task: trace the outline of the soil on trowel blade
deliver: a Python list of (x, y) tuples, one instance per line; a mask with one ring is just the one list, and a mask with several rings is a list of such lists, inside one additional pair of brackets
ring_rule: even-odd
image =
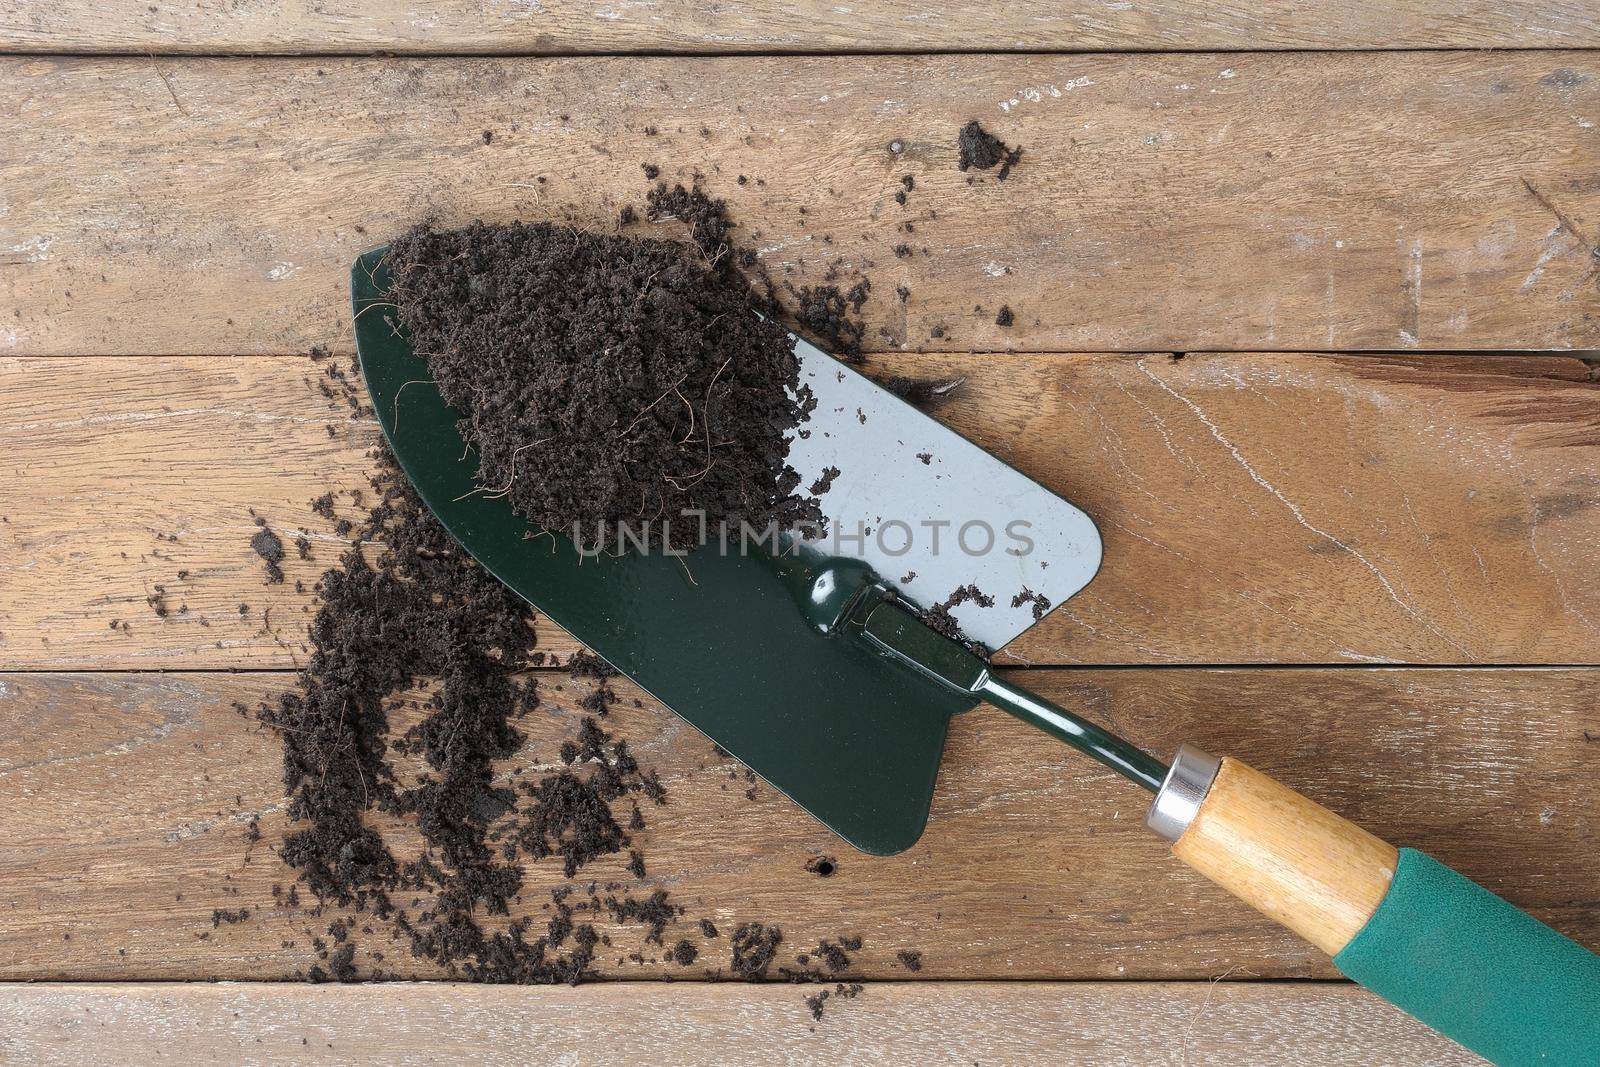
[[(538, 525), (572, 535), (584, 546), (616, 549), (615, 524), (626, 522), (680, 548), (693, 547), (700, 527), (684, 513), (760, 528), (821, 519), (814, 501), (796, 494), (799, 478), (788, 465), (785, 433), (803, 418), (797, 361), (783, 326), (757, 314), (747, 287), (733, 273), (715, 268), (701, 244), (585, 233), (562, 225), (478, 225), (453, 233), (418, 227), (393, 243), (391, 254), (398, 313), (446, 399), (465, 415), (460, 428), (478, 454), (480, 491), (507, 498), (518, 513)], [(726, 232), (708, 232), (702, 215), (694, 236), (718, 248)]]

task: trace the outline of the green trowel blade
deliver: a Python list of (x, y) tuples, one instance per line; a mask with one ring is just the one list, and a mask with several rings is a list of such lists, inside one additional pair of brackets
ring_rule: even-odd
[[(393, 453), (422, 499), (475, 559), (560, 626), (859, 850), (890, 855), (914, 844), (926, 822), (949, 719), (975, 700), (881, 654), (852, 633), (816, 626), (802, 606), (838, 574), (821, 551), (777, 558), (765, 551), (720, 551), (715, 542), (680, 558), (659, 553), (581, 554), (564, 534), (544, 532), (513, 513), (509, 502), (476, 491), (476, 462), (456, 428), (461, 414), (446, 404), (393, 313), (383, 247), (360, 256), (351, 273), (357, 352), (374, 408)], [(913, 558), (906, 566), (1004, 577), (1031, 576), (1059, 603), (1089, 579), (1100, 556), (1091, 524), (1086, 535), (1074, 526), (1079, 552), (1062, 551), (1051, 579), (1051, 560), (1033, 556), (1025, 569), (999, 551), (991, 565)], [(828, 459), (843, 442), (838, 426), (859, 424), (866, 411), (843, 410), (882, 403), (850, 374), (851, 393), (826, 392), (840, 412), (815, 412), (795, 450), (810, 466)], [(957, 442), (1018, 482), (1045, 491), (873, 385), (884, 400), (905, 409), (908, 433), (928, 434), (938, 455), (920, 463), (927, 478), (948, 476), (961, 465)], [(970, 619), (996, 647), (1032, 623), (1027, 609)], [(804, 345), (802, 374), (838, 387), (848, 382), (833, 361)], [(892, 497), (893, 480), (880, 484), (846, 475), (839, 499), (856, 499), (858, 514), (866, 492)], [(996, 472), (984, 471), (980, 481), (1014, 504), (1038, 504)], [(896, 445), (889, 409), (872, 408), (882, 444)], [(1067, 512), (1054, 519), (1069, 522), (1082, 514), (1051, 496)]]

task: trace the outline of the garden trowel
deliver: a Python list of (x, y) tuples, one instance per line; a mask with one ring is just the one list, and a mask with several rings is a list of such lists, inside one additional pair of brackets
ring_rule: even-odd
[(376, 414), (397, 460), (426, 504), (478, 561), (552, 620), (855, 847), (872, 854), (898, 853), (916, 843), (927, 818), (949, 718), (983, 700), (1043, 729), (1155, 795), (1146, 821), (1188, 865), (1334, 956), (1340, 969), (1452, 1037), (1498, 1062), (1590, 1062), (1562, 1054), (1600, 1048), (1600, 959), (1420, 852), (1399, 850), (1245, 764), (1182, 746), (1169, 764), (991, 671), (987, 658), (1087, 585), (1101, 564), (1101, 538), (1086, 514), (869, 379), (803, 341), (794, 341), (810, 414), (791, 434), (789, 462), (819, 500), (825, 521), (803, 531), (703, 529), (695, 551), (607, 551), (582, 550), (565, 534), (533, 527), (502, 498), (476, 491), (477, 464), (456, 428), (462, 414), (447, 406), (393, 313), (383, 248), (359, 257), (352, 274), (357, 350)]

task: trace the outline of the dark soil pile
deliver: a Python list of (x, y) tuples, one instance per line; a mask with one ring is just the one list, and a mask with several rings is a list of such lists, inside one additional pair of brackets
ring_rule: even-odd
[[(461, 429), (478, 454), (480, 490), (509, 499), (517, 513), (548, 529), (579, 533), (582, 544), (603, 547), (614, 524), (678, 519), (685, 512), (703, 512), (708, 522), (747, 522), (754, 528), (819, 518), (815, 503), (795, 494), (799, 479), (787, 465), (785, 433), (803, 418), (796, 360), (782, 325), (756, 313), (750, 290), (726, 264), (726, 219), (711, 201), (664, 192), (658, 202), (686, 215), (695, 243), (591, 234), (552, 224), (484, 225), (446, 233), (419, 226), (392, 244), (397, 311), (447, 400), (465, 414)], [(670, 531), (675, 547), (692, 547), (699, 523), (679, 520)]]
[(999, 165), (998, 180), (1005, 181), (1012, 169), (1020, 160), (1022, 148), (1009, 148), (1003, 141), (984, 130), (980, 123), (975, 120), (969, 122), (961, 129), (958, 139), (959, 158), (957, 167), (964, 172), (970, 169), (987, 170)]

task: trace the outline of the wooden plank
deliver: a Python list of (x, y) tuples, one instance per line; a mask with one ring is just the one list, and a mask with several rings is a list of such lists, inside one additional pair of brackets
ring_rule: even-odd
[(871, 983), (855, 1001), (829, 1002), (815, 1023), (802, 1003), (809, 990), (791, 987), (607, 984), (554, 990), (399, 984), (310, 988), (270, 984), (10, 986), (0, 990), (0, 1020), (11, 1056), (31, 1064), (116, 1065), (171, 1059), (180, 1062), (459, 1064), (554, 1063), (617, 1065), (754, 1062), (785, 1065), (822, 1062), (1017, 1065), (1058, 1062), (1187, 1066), (1260, 1062), (1264, 1048), (1281, 1067), (1449, 1066), (1483, 1062), (1379, 999), (1347, 983), (1273, 985), (1227, 983)]
[[(1012, 646), (1010, 660), (1026, 664), (1303, 662), (1600, 663), (1600, 392), (1589, 365), (1567, 357), (1340, 357), (1301, 355), (1016, 355), (1005, 357), (921, 354), (878, 358), (870, 371), (967, 377), (938, 416), (1088, 511), (1103, 530), (1107, 561), (1092, 585)], [(9, 400), (0, 424), (0, 477), (10, 489), (0, 507), (0, 664), (12, 668), (293, 667), (318, 574), (336, 561), (341, 547), (329, 522), (309, 512), (308, 500), (338, 490), (341, 515), (360, 517), (348, 493), (365, 484), (374, 429), (318, 390), (323, 366), (302, 358), (197, 358), (0, 360), (0, 390)], [(288, 559), (286, 584), (271, 586), (250, 546), (255, 510), (285, 536), (308, 529), (315, 559)], [(544, 646), (562, 654), (575, 646), (549, 625)], [(164, 587), (170, 614), (159, 619), (145, 599)], [(950, 590), (916, 590), (934, 601)]]
[[(605, 227), (647, 191), (639, 164), (658, 163), (672, 180), (703, 172), (743, 225), (740, 237), (780, 279), (815, 282), (835, 267), (876, 280), (866, 308), (871, 346), (1051, 350), (1600, 348), (1594, 241), (1600, 240), (1600, 56), (1579, 52), (1516, 53), (1143, 55), (511, 60), (10, 59), (0, 63), (0, 113), (16, 115), (0, 171), (9, 209), (0, 216), (0, 350), (21, 354), (281, 353), (349, 343), (345, 280), (353, 256), (420, 219), (552, 218)], [(1006, 183), (957, 171), (956, 131), (975, 117), (1027, 153)], [(905, 208), (892, 199), (906, 173), (918, 184)], [(1001, 303), (1015, 310), (1012, 329), (993, 323)]]
[(168, 0), (160, 4), (97, 4), (90, 0), (57, 0), (49, 5), (7, 0), (0, 4), (0, 49), (14, 51), (204, 53), (496, 53), (551, 54), (642, 51), (684, 53), (796, 52), (1186, 50), (1600, 47), (1600, 15), (1579, 0), (1502, 2), (1457, 0), (1398, 5), (1382, 0), (1348, 0), (1316, 6), (1269, 0), (1243, 8), (1216, 0), (1149, 0), (1133, 6), (1074, 0), (1063, 3), (1028, 0), (993, 8), (955, 4), (933, 9), (903, 0), (848, 6), (815, 0), (714, 5), (694, 0), (654, 0), (640, 5), (554, 0), (533, 4), (490, 4), (445, 0), (400, 5), (373, 0), (329, 0), (262, 7), (200, 0)]
[[(650, 878), (635, 883), (620, 856), (594, 862), (579, 877), (666, 891), (689, 911), (666, 941), (692, 935), (704, 954), (691, 969), (663, 962), (635, 927), (608, 928), (615, 945), (598, 963), (607, 976), (693, 978), (728, 967), (728, 940), (702, 941), (694, 921), (777, 923), (796, 953), (825, 937), (862, 936), (854, 971), (867, 978), (908, 978), (895, 953), (923, 951), (922, 979), (1334, 977), (1328, 959), (1188, 871), (1141, 825), (1147, 796), (995, 710), (978, 709), (954, 724), (927, 834), (912, 850), (891, 859), (856, 855), (764, 783), (748, 798), (746, 780), (697, 733), (625, 687), (608, 724), (663, 779), (670, 798), (639, 835)], [(0, 975), (0, 979), (285, 979), (315, 962), (307, 945), (335, 916), (274, 907), (271, 887), (291, 880), (272, 852), (284, 831), (278, 741), (231, 707), (272, 697), (286, 675), (166, 674), (7, 675), (0, 679)], [(1600, 945), (1593, 766), (1600, 729), (1600, 672), (1592, 669), (1358, 669), (1032, 671), (1027, 683), (1164, 754), (1183, 740), (1242, 757), (1389, 840), (1422, 848), (1589, 946)], [(543, 707), (520, 723), (530, 740), (508, 767), (546, 768), (577, 727), (576, 688), (546, 675)], [(522, 905), (536, 915), (547, 890), (561, 884), (559, 864), (529, 865)], [(378, 933), (360, 940), (402, 974), (429, 974)], [(213, 908), (250, 908), (249, 921), (213, 928)], [(837, 861), (830, 878), (806, 870), (819, 855)], [(264, 838), (247, 848), (246, 825), (256, 817)], [(620, 960), (641, 946), (649, 963)]]
[[(315, 583), (324, 570), (336, 566), (348, 542), (337, 534), (336, 520), (360, 521), (366, 512), (353, 495), (367, 489), (379, 436), (375, 422), (352, 411), (341, 390), (323, 393), (328, 365), (303, 358), (127, 361), (112, 392), (92, 373), (96, 360), (6, 361), (0, 372), (13, 417), (0, 440), (21, 450), (5, 463), (12, 489), (0, 517), (0, 551), (15, 549), (0, 597), (0, 658), (7, 666), (180, 667), (296, 666), (303, 661), (305, 627), (315, 609)], [(249, 546), (259, 517), (266, 519), (285, 544), (284, 582), (270, 583), (264, 563)], [(542, 628), (542, 644), (558, 655), (579, 647), (553, 624)], [(335, 495), (334, 519), (312, 512), (311, 500), (329, 491)], [(310, 559), (302, 558), (293, 541), (302, 534), (310, 543)]]

